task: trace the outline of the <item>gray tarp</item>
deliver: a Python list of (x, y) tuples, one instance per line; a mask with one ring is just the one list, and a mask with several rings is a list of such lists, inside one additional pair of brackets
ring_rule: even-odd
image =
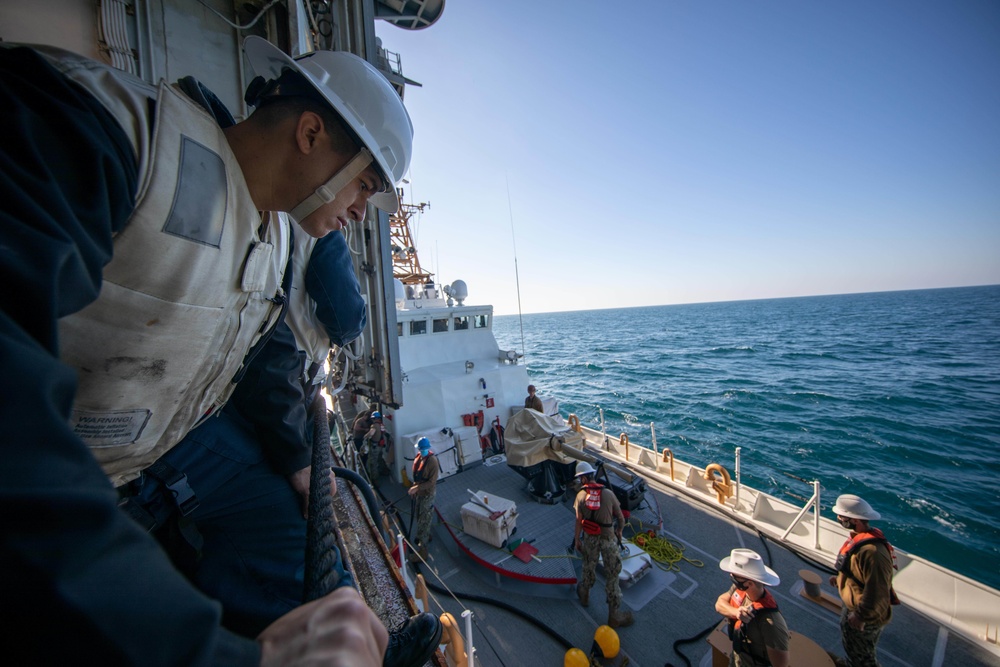
[(571, 430), (561, 416), (547, 416), (530, 409), (524, 409), (514, 414), (508, 421), (504, 433), (507, 462), (510, 466), (526, 467), (550, 460), (562, 463), (571, 463), (578, 460), (580, 456), (569, 456), (563, 451), (564, 447), (572, 448), (579, 452), (583, 446), (583, 438), (581, 434)]

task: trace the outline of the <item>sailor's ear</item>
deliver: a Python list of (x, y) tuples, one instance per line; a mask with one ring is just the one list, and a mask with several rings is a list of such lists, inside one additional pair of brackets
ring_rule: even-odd
[(300, 151), (306, 154), (312, 153), (316, 148), (321, 136), (323, 135), (324, 125), (322, 118), (317, 113), (307, 110), (302, 112), (298, 118), (295, 129), (295, 136), (296, 144)]

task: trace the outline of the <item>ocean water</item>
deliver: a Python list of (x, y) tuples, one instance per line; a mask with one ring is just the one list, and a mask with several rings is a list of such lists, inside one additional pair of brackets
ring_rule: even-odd
[(540, 395), (558, 397), (562, 414), (576, 413), (584, 424), (600, 429), (599, 408), (603, 408), (608, 435), (629, 434), (630, 441), (649, 445), (651, 421), (660, 447), (670, 447), (677, 458), (703, 466), (717, 461), (732, 472), (735, 448), (741, 447), (742, 482), (801, 505), (812, 494), (812, 487), (790, 476), (820, 480), (824, 515), (833, 519), (832, 504), (840, 493), (860, 494), (881, 513), (880, 526), (895, 545), (1000, 589), (1000, 286), (991, 286), (524, 315), (524, 347), (518, 315), (495, 317), (494, 329), (501, 348), (523, 350), (529, 373)]

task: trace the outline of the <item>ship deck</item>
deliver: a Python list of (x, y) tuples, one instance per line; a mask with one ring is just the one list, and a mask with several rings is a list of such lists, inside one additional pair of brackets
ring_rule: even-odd
[[(449, 611), (459, 620), (464, 609), (472, 610), (477, 663), (483, 666), (561, 664), (566, 649), (562, 641), (588, 652), (596, 628), (607, 620), (603, 575), (599, 572), (586, 609), (577, 600), (574, 583), (580, 572), (580, 558), (566, 552), (572, 536), (573, 516), (569, 499), (542, 506), (527, 495), (524, 479), (504, 464), (474, 466), (438, 482), (436, 505), (440, 520), (435, 524), (427, 563), (418, 566), (432, 588), (431, 612)], [(730, 518), (652, 481), (648, 492), (663, 517), (662, 535), (682, 547), (685, 557), (670, 570), (657, 566), (633, 585), (622, 588), (625, 606), (635, 613), (635, 625), (619, 630), (623, 652), (611, 664), (647, 667), (686, 663), (672, 648), (675, 641), (693, 637), (718, 624), (721, 618), (714, 610), (715, 599), (728, 589), (728, 577), (717, 565), (735, 547), (755, 549), (781, 575), (781, 584), (771, 589), (791, 630), (812, 640), (821, 650), (842, 656), (837, 612), (828, 603), (837, 593), (825, 583), (828, 573)], [(904, 605), (894, 608), (894, 615), (879, 644), (879, 656), (883, 667), (1000, 666), (1000, 652), (973, 643)], [(517, 502), (517, 532), (511, 537), (532, 540), (540, 558), (523, 563), (505, 549), (492, 546), (462, 531), (461, 506), (471, 498), (468, 490), (481, 491)], [(691, 665), (711, 666), (711, 649), (705, 638), (680, 646)], [(822, 575), (824, 600), (806, 598), (799, 571), (806, 569)], [(405, 526), (411, 521), (404, 490), (385, 479), (379, 487), (385, 497), (405, 499), (395, 503)], [(536, 619), (535, 624), (508, 609), (514, 608)], [(792, 665), (806, 665), (792, 654)]]

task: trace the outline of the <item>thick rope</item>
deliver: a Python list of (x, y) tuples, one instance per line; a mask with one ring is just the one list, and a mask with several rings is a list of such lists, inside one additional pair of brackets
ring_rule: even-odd
[(696, 567), (703, 567), (703, 563), (699, 560), (689, 558), (684, 555), (684, 546), (659, 535), (655, 530), (649, 530), (644, 532), (640, 530), (627, 539), (643, 549), (660, 569), (666, 571), (679, 571), (679, 562), (685, 561)]
[(340, 578), (334, 567), (339, 558), (334, 527), (334, 515), (330, 477), (332, 458), (330, 450), (330, 433), (326, 405), (321, 395), (318, 391), (311, 407), (313, 418), (313, 447), (308, 508), (307, 537), (305, 561), (304, 601), (309, 602), (330, 593), (339, 582)]

